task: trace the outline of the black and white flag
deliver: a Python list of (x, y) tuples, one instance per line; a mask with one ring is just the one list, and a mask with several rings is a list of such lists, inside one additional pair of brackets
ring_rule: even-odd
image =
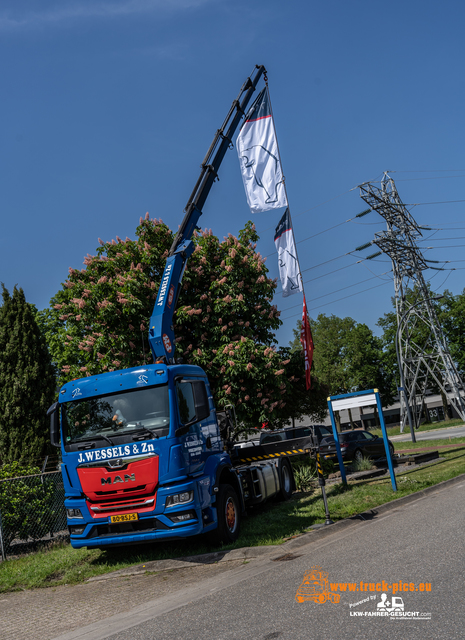
[(287, 202), (276, 136), (267, 89), (265, 87), (258, 96), (248, 112), (237, 139), (236, 143), (244, 185), (249, 206), (252, 213), (256, 213), (287, 206)]
[(274, 240), (278, 255), (278, 260), (279, 272), (284, 298), (298, 292), (302, 292), (303, 290), (296, 250), (289, 212), (287, 208), (276, 229)]

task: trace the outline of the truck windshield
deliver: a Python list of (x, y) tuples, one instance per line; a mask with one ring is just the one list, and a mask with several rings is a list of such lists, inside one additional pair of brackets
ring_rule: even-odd
[(97, 438), (112, 442), (113, 437), (126, 436), (147, 431), (148, 436), (160, 437), (167, 436), (169, 431), (169, 410), (168, 385), (146, 388), (104, 396), (90, 398), (64, 403), (63, 408), (63, 421), (65, 444), (71, 444)]

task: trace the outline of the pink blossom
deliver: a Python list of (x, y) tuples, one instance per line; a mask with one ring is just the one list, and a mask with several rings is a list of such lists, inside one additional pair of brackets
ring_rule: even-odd
[(80, 368), (80, 371), (85, 372), (87, 371), (87, 367), (84, 366)]
[(261, 401), (261, 405), (264, 405), (267, 401), (268, 399), (267, 398), (263, 398)]
[(220, 373), (223, 373), (221, 374), (225, 373), (226, 369), (224, 365), (220, 368)]
[(231, 394), (231, 387), (229, 386), (226, 390), (226, 394), (229, 395)]
[(263, 394), (261, 393), (263, 392), (259, 392), (258, 394), (257, 392), (257, 397), (260, 398), (261, 398)]
[(132, 350), (136, 349), (135, 348), (135, 346), (133, 342), (131, 341), (129, 341), (129, 345)]
[(251, 371), (253, 367), (253, 365), (249, 362), (246, 367), (247, 371)]
[(227, 325), (223, 325), (221, 328), (221, 331), (224, 333), (228, 329)]
[(143, 322), (142, 324), (141, 322), (140, 329), (142, 332), (145, 331), (146, 328)]
[(232, 299), (230, 295), (228, 295), (223, 298), (223, 300), (224, 302), (229, 303), (233, 300)]
[(244, 397), (244, 399), (246, 402), (249, 401), (250, 397), (251, 396), (247, 395)]
[(77, 314), (75, 318), (78, 322), (80, 321), (82, 316), (80, 315), (82, 314), (78, 314), (78, 316)]
[(71, 288), (75, 286), (75, 283), (69, 281), (65, 281), (64, 286), (68, 288)]
[(121, 361), (115, 360), (111, 362), (113, 363), (112, 364), (116, 366), (117, 367), (119, 367), (121, 363), (119, 362)]
[(246, 323), (245, 321), (245, 326), (248, 327), (250, 326), (250, 322), (248, 320)]
[(218, 324), (221, 325), (222, 323), (222, 318), (219, 318), (218, 320)]
[(55, 303), (54, 308), (58, 310), (62, 308), (65, 305), (61, 304), (56, 304)]
[(236, 366), (235, 365), (234, 361), (230, 360), (226, 361), (228, 362), (229, 366), (234, 367), (232, 366)]
[(198, 356), (202, 356), (202, 352), (200, 348), (197, 349), (197, 354)]
[(148, 221), (150, 219), (149, 214), (149, 212), (146, 212), (145, 216), (145, 220)]
[(73, 339), (73, 337), (69, 335), (66, 335), (66, 337), (67, 339), (72, 341)]
[(222, 284), (226, 283), (227, 279), (226, 276), (224, 277), (220, 280), (218, 281), (218, 285), (222, 285)]
[(202, 301), (207, 299), (208, 296), (206, 294), (202, 294), (200, 298), (201, 301), (202, 299)]

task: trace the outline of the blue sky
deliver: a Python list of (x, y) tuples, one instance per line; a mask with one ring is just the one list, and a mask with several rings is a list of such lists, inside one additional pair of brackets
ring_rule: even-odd
[[(459, 293), (464, 289), (465, 202), (448, 202), (465, 200), (463, 30), (465, 9), (462, 2), (347, 0), (307, 1), (180, 0), (2, 1), (0, 8), (0, 84), (2, 88), (0, 164), (1, 193), (0, 278), (10, 290), (16, 283), (24, 289), (28, 300), (43, 309), (67, 277), (68, 267), (81, 268), (85, 254), (95, 252), (99, 238), (134, 237), (139, 218), (147, 211), (174, 228), (182, 221), (183, 209), (198, 176), (199, 165), (239, 89), (256, 64), (266, 65), (276, 126), (310, 315), (321, 313), (350, 316), (376, 330), (376, 320), (390, 308), (393, 291), (388, 257), (354, 265), (367, 251), (339, 258), (369, 240), (385, 226), (375, 213), (325, 232), (367, 208), (354, 187), (391, 170), (404, 203), (445, 203), (417, 205), (410, 210), (419, 223), (441, 228), (425, 243), (429, 259), (450, 260), (456, 271), (424, 272), (434, 289)], [(228, 152), (200, 222), (221, 237), (238, 231), (251, 216), (245, 199), (236, 151)], [(252, 216), (262, 240), (258, 244), (273, 277), (278, 275), (272, 235), (282, 212), (273, 211)], [(284, 322), (277, 339), (286, 345), (301, 311), (301, 295), (284, 298), (275, 297)]]

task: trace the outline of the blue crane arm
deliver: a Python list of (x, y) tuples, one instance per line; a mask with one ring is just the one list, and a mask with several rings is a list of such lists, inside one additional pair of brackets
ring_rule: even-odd
[(232, 138), (240, 121), (243, 116), (258, 82), (266, 71), (264, 66), (257, 65), (252, 75), (246, 81), (242, 87), (238, 97), (233, 103), (223, 125), (217, 132), (201, 165), (201, 173), (185, 208), (185, 216), (172, 244), (166, 263), (150, 321), (149, 336), (149, 343), (155, 361), (162, 359), (168, 363), (174, 363), (175, 341), (173, 318), (181, 288), (181, 282), (187, 262), (194, 250), (192, 236), (197, 227), (198, 221), (202, 213), (202, 209), (217, 175), (219, 168), (228, 148), (232, 147)]

